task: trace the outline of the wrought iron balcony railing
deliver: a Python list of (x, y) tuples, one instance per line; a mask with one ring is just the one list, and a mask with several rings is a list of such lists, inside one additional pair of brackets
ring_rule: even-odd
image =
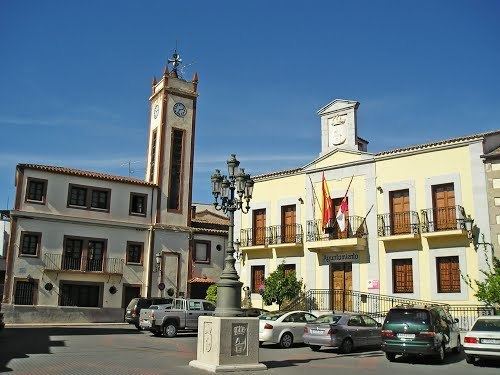
[(381, 214), (377, 215), (378, 227), (378, 234), (380, 237), (396, 235), (407, 234), (418, 234), (420, 230), (420, 225), (418, 213), (415, 211), (409, 211), (405, 212), (397, 213)]
[(259, 228), (254, 228), (242, 229), (240, 232), (240, 245), (245, 247), (275, 244), (288, 244), (303, 243), (303, 233), (301, 224), (292, 224), (290, 225), (278, 225)]
[(365, 218), (358, 216), (348, 216), (346, 219), (345, 228), (340, 228), (336, 219), (330, 220), (324, 227), (321, 219), (317, 220), (311, 220), (307, 221), (307, 241), (318, 241), (353, 238), (363, 238), (367, 236), (368, 232)]
[(430, 208), (421, 211), (422, 219), (422, 232), (434, 232), (448, 230), (465, 229), (465, 219), (466, 217), (464, 208), (458, 205), (457, 206), (453, 206), (441, 208)]
[(92, 272), (99, 272), (109, 274), (123, 274), (123, 260), (119, 258), (99, 258), (89, 259), (85, 257), (68, 257), (61, 254), (49, 254), (44, 254), (44, 264), (46, 270), (69, 271)]

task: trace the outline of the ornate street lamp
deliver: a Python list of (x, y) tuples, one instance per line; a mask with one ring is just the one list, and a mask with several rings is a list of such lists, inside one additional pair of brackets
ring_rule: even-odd
[(227, 176), (221, 175), (220, 170), (216, 170), (211, 177), (212, 193), (215, 199), (214, 204), (215, 209), (220, 210), (227, 214), (229, 219), (228, 246), (224, 265), (224, 269), (217, 284), (218, 290), (217, 306), (215, 311), (215, 315), (220, 317), (241, 316), (241, 290), (243, 283), (239, 282), (239, 277), (235, 268), (234, 245), (234, 212), (240, 210), (244, 213), (248, 213), (250, 209), (249, 203), (252, 197), (254, 183), (249, 174), (245, 174), (244, 169), (239, 167), (240, 162), (236, 158), (236, 154), (232, 154), (227, 162), (228, 172)]

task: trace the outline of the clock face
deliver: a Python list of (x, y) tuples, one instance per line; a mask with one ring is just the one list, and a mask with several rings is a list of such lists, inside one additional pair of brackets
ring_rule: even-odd
[(176, 102), (173, 107), (173, 111), (176, 115), (180, 117), (184, 117), (186, 115), (187, 111), (185, 105), (179, 102)]
[(153, 111), (154, 119), (156, 119), (158, 117), (159, 113), (159, 106), (160, 105), (156, 104)]

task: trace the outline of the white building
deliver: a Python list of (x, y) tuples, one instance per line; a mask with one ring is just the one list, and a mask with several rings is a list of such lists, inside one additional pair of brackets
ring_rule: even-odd
[(32, 164), (19, 164), (16, 170), (16, 196), (14, 209), (10, 212), (11, 222), (11, 233), (7, 255), (5, 289), (2, 308), (8, 322), (67, 321), (123, 321), (123, 309), (132, 297), (170, 295), (203, 297), (208, 285), (217, 280), (222, 266), (227, 230), (227, 220), (202, 205), (192, 206), (192, 183), (198, 75), (191, 82), (178, 77), (177, 72), (166, 69), (158, 83), (155, 78), (152, 87), (150, 133), (148, 143), (148, 160), (145, 180), (61, 167)]

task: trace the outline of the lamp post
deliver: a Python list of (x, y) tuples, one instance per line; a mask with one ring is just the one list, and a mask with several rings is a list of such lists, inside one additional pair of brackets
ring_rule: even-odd
[(240, 210), (244, 213), (248, 213), (250, 209), (249, 203), (252, 197), (254, 183), (249, 174), (245, 174), (244, 168), (239, 168), (240, 163), (236, 158), (235, 153), (227, 160), (228, 175), (221, 175), (220, 170), (217, 169), (211, 177), (212, 191), (215, 200), (213, 204), (216, 210), (222, 211), (228, 215), (229, 220), (228, 243), (227, 253), (225, 258), (223, 271), (217, 284), (218, 290), (217, 306), (215, 312), (215, 316), (224, 317), (239, 316), (242, 314), (241, 309), (241, 289), (243, 284), (239, 281), (239, 277), (235, 268), (234, 247), (234, 215), (235, 211)]

